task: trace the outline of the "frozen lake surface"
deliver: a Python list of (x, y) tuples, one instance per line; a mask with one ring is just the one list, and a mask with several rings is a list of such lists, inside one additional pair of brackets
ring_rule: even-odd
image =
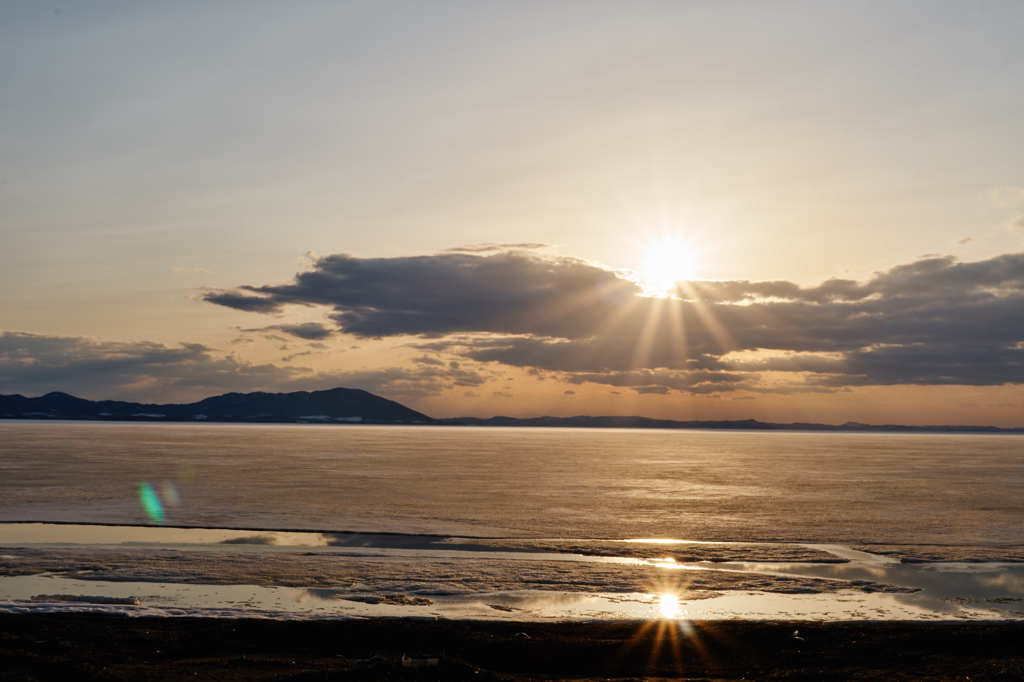
[[(83, 610), (151, 615), (255, 616), (289, 618), (392, 616), (532, 620), (688, 618), (692, 619), (857, 620), (1024, 619), (1024, 562), (908, 562), (839, 545), (794, 545), (782, 543), (715, 543), (641, 539), (626, 540), (474, 538), (39, 524), (0, 524), (0, 612)], [(688, 560), (676, 559), (680, 547)]]
[(401, 616), (506, 619), (734, 618), (805, 619), (1021, 619), (1024, 611), (1024, 438), (1011, 436), (462, 428), (0, 422), (0, 521), (61, 523), (0, 523), (0, 611), (97, 610), (144, 614), (262, 615), (279, 618)]

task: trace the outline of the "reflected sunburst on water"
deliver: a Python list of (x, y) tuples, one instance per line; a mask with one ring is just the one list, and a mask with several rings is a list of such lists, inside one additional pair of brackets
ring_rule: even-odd
[(681, 612), (679, 600), (677, 595), (670, 593), (662, 593), (658, 600), (658, 604), (662, 617), (666, 619), (674, 619), (680, 616)]
[(667, 663), (680, 673), (687, 669), (688, 658), (695, 655), (706, 660), (707, 652), (700, 638), (705, 632), (694, 627), (685, 608), (685, 596), (688, 590), (688, 576), (683, 572), (667, 571), (650, 585), (651, 618), (640, 625), (637, 632), (627, 645), (630, 649), (640, 646), (651, 647), (648, 656), (650, 670), (654, 670)]

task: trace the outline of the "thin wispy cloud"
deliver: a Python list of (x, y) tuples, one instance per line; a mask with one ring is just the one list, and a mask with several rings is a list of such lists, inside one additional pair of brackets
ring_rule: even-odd
[(319, 341), (325, 339), (333, 334), (334, 330), (320, 323), (308, 322), (309, 323), (287, 324), (272, 325), (263, 327), (239, 329), (243, 332), (254, 332), (279, 331), (304, 340)]
[(520, 243), (486, 243), (472, 244), (448, 248), (443, 251), (446, 253), (490, 253), (502, 251), (517, 250), (536, 250), (548, 248), (548, 244), (533, 242), (522, 242)]

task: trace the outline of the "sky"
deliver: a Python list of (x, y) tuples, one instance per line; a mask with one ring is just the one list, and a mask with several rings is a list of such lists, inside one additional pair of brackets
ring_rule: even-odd
[(1024, 426), (1024, 46), (1021, 2), (444, 2), (0, 2), (0, 393), (40, 394), (58, 389), (89, 398), (185, 402), (228, 391), (364, 388), (435, 416), (631, 414), (668, 418)]

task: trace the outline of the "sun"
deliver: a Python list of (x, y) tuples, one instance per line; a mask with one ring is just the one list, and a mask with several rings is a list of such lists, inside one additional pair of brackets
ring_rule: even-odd
[(695, 248), (679, 235), (663, 235), (648, 240), (643, 246), (641, 269), (639, 273), (640, 283), (646, 295), (663, 298), (671, 296), (675, 293), (678, 282), (693, 280), (696, 276), (697, 256)]
[(677, 594), (667, 592), (661, 594), (658, 599), (658, 605), (661, 616), (666, 619), (674, 619), (680, 616), (681, 608)]

